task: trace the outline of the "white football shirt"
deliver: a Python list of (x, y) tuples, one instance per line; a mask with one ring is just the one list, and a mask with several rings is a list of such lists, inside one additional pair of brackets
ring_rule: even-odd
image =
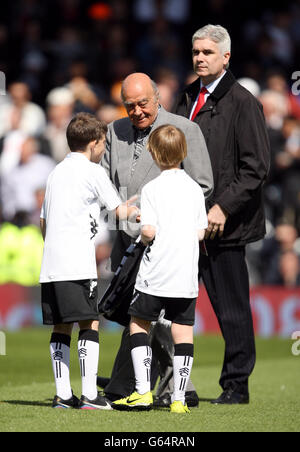
[(204, 196), (201, 187), (182, 170), (178, 169), (162, 171), (161, 175), (144, 186), (141, 195), (141, 226), (150, 225), (156, 227), (156, 234), (154, 242), (150, 248), (146, 249), (142, 259), (135, 287), (139, 291), (157, 296), (177, 298), (194, 298), (198, 296), (198, 267), (199, 251), (198, 230), (206, 229), (208, 225)]
[(57, 165), (48, 178), (45, 198), (40, 217), (46, 220), (46, 233), (40, 279), (41, 283), (47, 282), (89, 279), (97, 278), (95, 250), (94, 240), (98, 230), (101, 206), (105, 206), (109, 212), (116, 209), (122, 202), (105, 171), (99, 164), (92, 163), (82, 154), (75, 152), (70, 152), (62, 162)]

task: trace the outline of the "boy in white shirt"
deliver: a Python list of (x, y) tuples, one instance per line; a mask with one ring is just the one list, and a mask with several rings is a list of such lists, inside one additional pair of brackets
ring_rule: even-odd
[[(105, 141), (107, 130), (106, 123), (87, 113), (80, 113), (72, 119), (67, 129), (67, 141), (71, 151), (62, 162), (57, 165), (48, 178), (45, 198), (42, 209), (40, 222), (45, 242), (40, 278), (42, 297), (43, 323), (54, 327), (50, 342), (50, 350), (56, 387), (56, 393), (52, 406), (56, 408), (72, 408), (109, 410), (111, 406), (106, 399), (98, 394), (96, 383), (98, 367), (99, 349), (97, 297), (97, 275), (94, 239), (98, 230), (101, 206), (105, 206), (108, 211), (115, 211), (119, 218), (124, 219), (136, 212), (137, 208), (129, 205), (132, 199), (123, 204), (105, 172), (99, 164), (105, 150)], [(80, 329), (78, 341), (78, 352), (82, 381), (82, 395), (80, 401), (71, 392), (69, 369), (71, 335), (74, 322), (78, 322)]]
[(141, 195), (141, 238), (147, 248), (142, 259), (135, 287), (135, 291), (129, 312), (131, 319), (130, 325), (132, 356), (136, 380), (136, 392), (127, 398), (114, 402), (113, 408), (123, 410), (134, 410), (151, 409), (154, 400), (150, 391), (150, 373), (152, 353), (148, 339), (148, 334), (151, 322), (158, 320), (161, 310), (165, 309), (165, 319), (172, 321), (172, 334), (175, 346), (174, 367), (174, 392), (172, 397), (171, 412), (178, 413), (189, 413), (185, 400), (185, 391), (191, 372), (193, 361), (193, 327), (195, 319), (195, 309), (198, 292), (198, 274), (199, 240), (203, 240), (207, 222), (204, 195), (199, 185), (188, 176), (179, 166), (187, 154), (186, 140), (182, 131), (171, 125), (165, 125), (154, 130), (150, 136), (148, 147), (153, 159), (162, 171), (161, 175), (144, 186)]

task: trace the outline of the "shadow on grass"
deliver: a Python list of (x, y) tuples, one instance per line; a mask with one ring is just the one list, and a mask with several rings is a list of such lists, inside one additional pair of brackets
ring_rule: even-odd
[(43, 402), (44, 401), (27, 401), (21, 400), (23, 401), (17, 400), (3, 400), (2, 403), (5, 403), (15, 405), (28, 406), (47, 407), (52, 407), (52, 401), (51, 399), (47, 399)]
[(214, 398), (199, 398), (199, 402), (211, 402), (216, 399)]

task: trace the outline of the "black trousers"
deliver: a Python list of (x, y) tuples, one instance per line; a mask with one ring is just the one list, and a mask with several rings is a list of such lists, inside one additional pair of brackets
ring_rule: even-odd
[[(105, 394), (119, 395), (123, 397), (127, 396), (133, 393), (135, 389), (135, 377), (131, 355), (131, 348), (129, 327), (125, 327), (122, 336), (120, 347), (114, 363), (110, 381), (105, 388)], [(160, 383), (160, 387), (157, 391), (157, 395), (163, 392), (169, 381), (169, 374), (168, 370), (173, 368), (172, 358), (173, 352), (173, 344), (171, 335), (168, 329), (157, 323), (150, 335), (150, 340), (153, 353), (151, 372), (151, 390), (153, 390), (159, 376), (164, 377)]]
[[(156, 397), (161, 397), (168, 393), (173, 392), (173, 365), (174, 347), (171, 332), (171, 328), (159, 322), (150, 328), (150, 341), (153, 353), (151, 372), (151, 390), (154, 390), (159, 377), (159, 384), (156, 391)], [(109, 384), (105, 388), (105, 394), (114, 396), (118, 395), (124, 397), (130, 395), (135, 389), (135, 378), (131, 355), (131, 348), (129, 327), (125, 327), (122, 338), (119, 350), (115, 360)], [(191, 379), (186, 389), (187, 392), (196, 391)]]
[(242, 394), (248, 394), (248, 379), (254, 368), (256, 359), (255, 342), (252, 314), (250, 309), (249, 278), (248, 271), (245, 259), (245, 247), (219, 248), (208, 247), (208, 256), (201, 255), (199, 263), (199, 274), (202, 278), (212, 305), (220, 326), (225, 343), (225, 353), (220, 382), (221, 387), (225, 390), (230, 388)]

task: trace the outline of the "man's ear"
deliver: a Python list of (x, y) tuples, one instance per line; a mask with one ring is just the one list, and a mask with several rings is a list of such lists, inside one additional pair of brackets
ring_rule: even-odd
[(229, 63), (231, 55), (231, 53), (229, 52), (225, 52), (223, 57), (224, 61), (224, 67), (226, 68)]

